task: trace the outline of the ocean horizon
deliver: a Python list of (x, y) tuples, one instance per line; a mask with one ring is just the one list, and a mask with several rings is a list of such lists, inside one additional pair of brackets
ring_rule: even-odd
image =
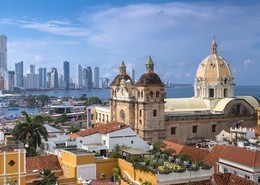
[[(38, 95), (42, 94), (50, 96), (61, 97), (73, 97), (78, 98), (82, 96), (82, 95), (86, 95), (86, 97), (94, 97), (92, 96), (98, 97), (103, 100), (108, 100), (110, 97), (110, 89), (91, 89), (89, 90), (54, 90), (34, 91), (27, 91), (22, 94), (27, 95)], [(166, 98), (178, 98), (193, 97), (194, 95), (194, 90), (192, 85), (185, 85), (183, 86), (178, 86), (169, 88), (165, 88), (166, 96)], [(252, 96), (257, 98), (260, 99), (260, 85), (236, 85), (234, 91), (235, 96)]]

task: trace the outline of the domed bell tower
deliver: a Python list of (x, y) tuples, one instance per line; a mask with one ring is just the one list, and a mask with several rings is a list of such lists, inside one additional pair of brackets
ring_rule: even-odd
[(164, 110), (164, 85), (161, 80), (159, 76), (154, 72), (154, 62), (150, 56), (146, 64), (146, 71), (139, 79), (136, 84), (136, 90), (135, 123), (135, 131), (145, 140), (149, 142), (155, 142), (161, 140), (165, 138)]
[(214, 36), (212, 43), (212, 45), (211, 54), (202, 61), (199, 65), (196, 75), (194, 85), (194, 97), (209, 100), (209, 101), (219, 99), (226, 98), (230, 98), (234, 97), (234, 80), (230, 67), (229, 63), (221, 56), (218, 54), (217, 49), (217, 44)]
[(133, 129), (134, 129), (135, 112), (134, 109), (135, 104), (134, 89), (134, 84), (132, 80), (128, 74), (127, 76), (126, 70), (126, 66), (123, 60), (121, 64), (119, 67), (119, 73), (112, 82), (110, 86), (111, 86), (110, 104), (111, 108), (111, 121), (114, 121), (128, 125)]

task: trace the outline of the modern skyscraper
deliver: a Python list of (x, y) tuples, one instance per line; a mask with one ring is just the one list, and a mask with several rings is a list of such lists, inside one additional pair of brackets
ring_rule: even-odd
[(109, 78), (104, 78), (103, 84), (103, 88), (109, 88)]
[(82, 88), (82, 76), (83, 78), (82, 74), (83, 76), (82, 71), (82, 67), (79, 63), (77, 66), (77, 88)]
[(82, 84), (85, 89), (86, 89), (90, 88), (88, 86), (88, 72), (86, 68), (83, 68), (82, 77)]
[(23, 61), (20, 62), (16, 63), (15, 64), (15, 87), (22, 88), (24, 87), (23, 78)]
[(38, 69), (39, 77), (39, 88), (43, 89), (47, 87), (46, 82), (47, 84), (47, 78), (46, 80), (47, 75), (47, 71), (46, 68), (40, 68)]
[(91, 67), (87, 67), (87, 73), (88, 85), (88, 89), (91, 89), (92, 87), (92, 82), (93, 84), (92, 77), (92, 71)]
[(94, 88), (99, 88), (99, 67), (95, 66), (94, 68), (94, 72), (93, 76), (94, 80), (93, 78), (94, 83), (92, 84), (94, 84)]
[(30, 72), (31, 74), (35, 74), (35, 65), (32, 65), (31, 63), (30, 68)]
[(2, 34), (1, 36), (0, 34), (0, 72), (7, 71), (7, 38), (6, 36)]
[(58, 77), (58, 73), (57, 68), (53, 67), (51, 70), (50, 83), (50, 88), (55, 89), (56, 89), (60, 86), (57, 85), (59, 84)]
[(8, 84), (6, 88), (7, 90), (12, 91), (14, 90), (15, 74), (15, 72), (13, 71), (8, 71), (8, 78), (7, 82), (8, 80), (7, 84)]
[(68, 65), (70, 65), (68, 61), (64, 61), (63, 64), (63, 79), (65, 83), (65, 89), (68, 89), (69, 88), (70, 76), (70, 66)]

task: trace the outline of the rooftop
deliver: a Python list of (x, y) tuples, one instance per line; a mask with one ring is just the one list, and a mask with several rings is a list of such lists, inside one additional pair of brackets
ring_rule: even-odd
[(27, 173), (31, 173), (35, 172), (40, 173), (38, 172), (48, 168), (52, 170), (53, 171), (62, 170), (58, 160), (58, 157), (55, 155), (51, 155), (49, 156), (45, 156), (27, 157), (26, 160), (26, 171)]
[(112, 123), (102, 124), (101, 126), (101, 124), (95, 127), (88, 129), (86, 129), (86, 130), (71, 134), (70, 135), (71, 138), (83, 137), (97, 133), (104, 134), (105, 134), (119, 130), (127, 128), (127, 126), (117, 122), (110, 122)]

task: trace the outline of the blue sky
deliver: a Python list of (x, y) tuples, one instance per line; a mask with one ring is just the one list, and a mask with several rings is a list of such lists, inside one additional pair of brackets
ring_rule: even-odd
[(223, 1), (187, 1), (148, 0), (144, 1), (110, 0), (104, 1), (95, 0), (0, 0), (0, 33), (8, 36), (8, 69), (13, 70), (15, 62), (24, 61), (25, 73), (31, 63), (39, 67), (57, 67), (61, 75), (62, 71), (62, 63), (66, 60), (70, 62), (71, 75), (74, 79), (76, 72), (76, 65), (80, 63), (83, 67), (99, 65), (101, 76), (113, 79), (118, 72), (118, 67), (123, 59), (128, 68), (135, 68), (137, 79), (145, 70), (145, 64), (150, 54), (155, 62), (155, 70), (165, 82), (169, 80), (175, 83), (193, 83), (198, 65), (210, 52), (212, 39), (215, 34), (218, 47), (218, 53), (226, 59), (230, 64), (235, 79), (235, 83), (241, 85), (259, 85), (260, 53), (260, 1), (245, 1), (239, 0)]

